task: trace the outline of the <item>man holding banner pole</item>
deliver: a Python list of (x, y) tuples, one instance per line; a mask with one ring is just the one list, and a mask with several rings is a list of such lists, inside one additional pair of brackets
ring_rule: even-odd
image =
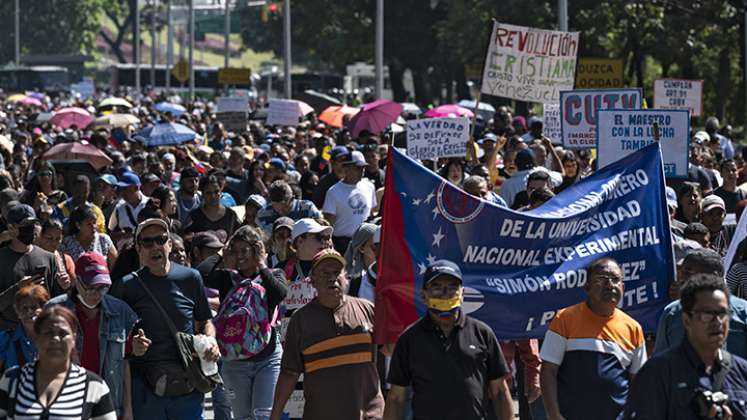
[(588, 419), (591, 412), (596, 419), (615, 419), (622, 413), (632, 379), (647, 359), (644, 334), (640, 324), (616, 307), (624, 295), (623, 270), (613, 258), (604, 257), (591, 263), (587, 270), (588, 282), (583, 286), (588, 298), (583, 302), (560, 310), (553, 320), (545, 336), (540, 355), (543, 361), (541, 369), (541, 388), (548, 419), (553, 420)]

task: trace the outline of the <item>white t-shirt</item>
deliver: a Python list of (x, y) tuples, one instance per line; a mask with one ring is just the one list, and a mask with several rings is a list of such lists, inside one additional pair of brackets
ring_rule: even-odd
[(377, 204), (375, 186), (368, 179), (363, 179), (355, 185), (349, 184), (339, 181), (328, 190), (324, 203), (322, 211), (324, 213), (335, 215), (334, 231), (333, 236), (352, 237), (357, 229), (369, 216), (372, 210)]

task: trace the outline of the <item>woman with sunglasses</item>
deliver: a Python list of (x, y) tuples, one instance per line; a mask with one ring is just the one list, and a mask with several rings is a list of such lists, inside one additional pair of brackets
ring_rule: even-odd
[(47, 305), (61, 305), (75, 313), (79, 322), (80, 328), (77, 332), (76, 348), (79, 355), (81, 366), (102, 377), (108, 386), (117, 415), (123, 418), (131, 418), (132, 413), (131, 400), (131, 381), (129, 365), (124, 355), (131, 353), (137, 356), (143, 355), (151, 343), (142, 330), (131, 331), (138, 317), (125, 302), (107, 294), (112, 284), (105, 258), (98, 253), (88, 252), (82, 254), (77, 261), (75, 286), (66, 294), (58, 296), (49, 301)]
[(74, 314), (64, 307), (52, 306), (41, 311), (34, 323), (33, 327), (39, 352), (37, 361), (7, 371), (0, 380), (0, 418), (15, 419), (19, 418), (50, 419), (67, 418), (85, 420), (93, 419), (102, 420), (116, 420), (117, 416), (114, 409), (109, 386), (98, 376), (73, 362), (77, 334), (77, 321)]
[(39, 166), (32, 179), (26, 184), (24, 193), (20, 201), (33, 207), (41, 193), (46, 197), (49, 197), (58, 191), (56, 179), (56, 172), (54, 167), (50, 162), (44, 161), (39, 164)]

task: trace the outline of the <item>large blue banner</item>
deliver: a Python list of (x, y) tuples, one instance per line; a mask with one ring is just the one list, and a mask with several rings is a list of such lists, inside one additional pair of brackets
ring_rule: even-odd
[[(465, 312), (489, 324), (501, 340), (541, 337), (558, 309), (580, 302), (585, 298), (586, 267), (595, 260), (607, 256), (615, 258), (623, 267), (625, 292), (620, 307), (640, 322), (645, 330), (654, 331), (660, 310), (667, 303), (667, 289), (675, 274), (659, 144), (652, 144), (598, 171), (591, 176), (573, 185), (539, 208), (526, 212), (515, 212), (470, 196), (398, 151), (391, 155), (388, 185), (394, 191), (387, 191), (385, 220), (381, 278), (377, 288), (377, 312), (384, 311), (378, 319), (397, 324), (409, 322), (414, 314), (422, 315), (425, 309), (419, 297), (426, 265), (437, 259), (449, 259), (461, 265), (465, 278)], [(404, 235), (393, 230), (394, 225), (404, 230)]]

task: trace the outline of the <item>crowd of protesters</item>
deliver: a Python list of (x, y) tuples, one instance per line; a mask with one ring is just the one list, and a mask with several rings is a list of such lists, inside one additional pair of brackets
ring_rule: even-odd
[[(178, 359), (179, 345), (171, 328), (206, 339), (199, 358), (208, 366), (216, 364), (223, 382), (211, 391), (215, 419), (280, 419), (286, 404), (302, 379), (306, 419), (507, 419), (515, 416), (511, 393), (519, 400), (519, 414), (526, 419), (692, 418), (689, 395), (677, 395), (678, 383), (714, 385), (712, 367), (727, 372), (716, 382), (732, 403), (724, 406), (725, 415), (745, 419), (747, 394), (747, 301), (747, 244), (740, 245), (730, 267), (721, 262), (735, 236), (735, 226), (747, 204), (747, 149), (733, 146), (731, 129), (712, 117), (692, 137), (687, 180), (669, 180), (666, 194), (678, 271), (656, 334), (645, 336), (637, 322), (616, 308), (623, 293), (622, 271), (615, 261), (604, 257), (590, 265), (586, 301), (559, 311), (544, 340), (502, 341), (484, 324), (460, 312), (464, 292), (460, 267), (452, 261), (435, 261), (426, 271), (422, 298), (430, 311), (392, 345), (376, 347), (372, 336), (387, 150), (402, 145), (402, 134), (362, 132), (354, 138), (346, 127), (334, 128), (309, 114), (295, 126), (271, 126), (251, 117), (246, 130), (230, 132), (218, 121), (212, 101), (187, 102), (185, 113), (157, 112), (156, 103), (176, 99), (152, 95), (128, 98), (130, 105), (99, 107), (103, 92), (86, 99), (41, 96), (42, 106), (0, 100), (0, 134), (11, 141), (0, 144), (0, 367), (0, 413), (10, 418), (202, 419), (205, 395), (188, 382)], [(544, 136), (541, 118), (515, 115), (509, 107), (501, 105), (490, 119), (479, 116), (465, 158), (422, 163), (471, 195), (518, 212), (536, 208), (596, 170), (594, 155), (590, 150), (565, 150)], [(51, 146), (75, 142), (90, 144), (113, 162), (98, 170), (46, 159)], [(197, 133), (196, 139), (172, 146), (146, 147), (136, 135), (139, 129), (160, 122), (179, 122)], [(130, 114), (130, 123), (58, 127), (42, 115), (71, 105), (97, 115)], [(720, 347), (733, 354), (724, 366)], [(689, 363), (697, 367), (692, 374), (681, 366)]]

